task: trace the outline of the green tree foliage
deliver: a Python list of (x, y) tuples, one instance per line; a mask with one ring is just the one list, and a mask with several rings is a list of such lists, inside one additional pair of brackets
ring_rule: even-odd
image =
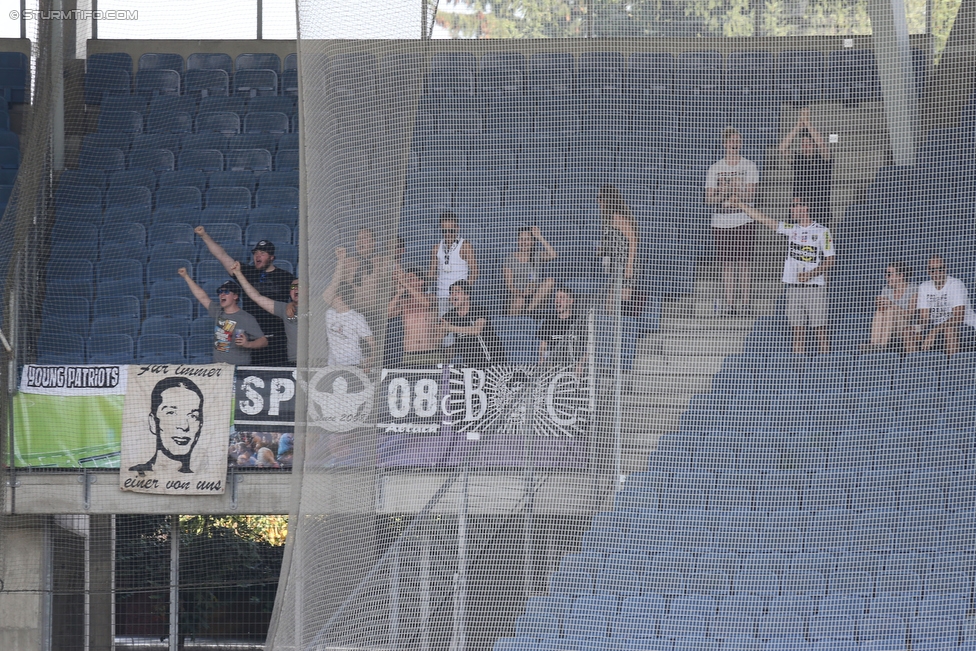
[[(266, 632), (267, 618), (272, 610), (287, 529), (287, 518), (278, 516), (182, 516), (180, 522), (180, 639), (206, 634), (213, 629), (214, 619), (222, 609), (240, 611), (243, 603), (255, 616), (251, 622), (237, 622), (236, 636), (263, 637)], [(116, 560), (117, 598), (121, 602), (146, 593), (153, 606), (153, 619), (162, 627), (168, 619), (168, 600), (171, 518), (164, 515), (148, 516), (120, 516), (117, 520)]]
[[(737, 37), (764, 36), (860, 35), (872, 33), (866, 0), (588, 0), (456, 0), (443, 0), (436, 18), (438, 24), (449, 31), (452, 38), (561, 38), (589, 36), (610, 37), (665, 36), (674, 37), (716, 36)], [(961, 0), (933, 0), (932, 27), (936, 42), (936, 51), (940, 53)], [(922, 33), (925, 29), (925, 0), (907, 0), (910, 33)], [(761, 8), (759, 34), (756, 29), (756, 10)]]

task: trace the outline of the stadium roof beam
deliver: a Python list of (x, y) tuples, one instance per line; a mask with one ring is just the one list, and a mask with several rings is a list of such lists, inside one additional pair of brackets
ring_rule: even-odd
[(917, 100), (912, 59), (904, 0), (869, 0), (868, 7), (872, 28), (874, 50), (880, 78), (893, 164), (901, 166), (915, 165), (915, 130), (918, 126), (917, 115)]

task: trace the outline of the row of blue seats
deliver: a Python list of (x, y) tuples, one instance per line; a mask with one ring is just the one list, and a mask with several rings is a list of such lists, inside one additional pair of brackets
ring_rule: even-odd
[(140, 243), (145, 245), (145, 232), (150, 226), (169, 225), (232, 224), (244, 231), (250, 226), (266, 224), (283, 224), (296, 231), (298, 223), (298, 212), (296, 208), (285, 208), (270, 206), (249, 209), (241, 208), (212, 207), (204, 209), (168, 208), (154, 211), (147, 205), (124, 205), (114, 206), (103, 211), (101, 207), (92, 205), (69, 205), (58, 208), (56, 229), (67, 239), (77, 239), (81, 237), (70, 234), (77, 229), (102, 228), (99, 239), (92, 240), (92, 244), (119, 243), (122, 233), (131, 226), (142, 228)]
[(86, 103), (98, 104), (106, 95), (124, 95), (131, 92), (148, 98), (159, 95), (179, 96), (188, 95), (200, 98), (210, 96), (225, 96), (232, 95), (244, 97), (289, 95), (297, 96), (298, 84), (297, 70), (290, 70), (281, 75), (269, 70), (246, 70), (237, 72), (232, 76), (221, 70), (190, 70), (184, 77), (172, 70), (150, 70), (137, 73), (133, 84), (129, 74), (125, 70), (115, 69), (93, 76), (86, 76)]
[[(76, 205), (95, 201), (86, 192), (82, 192), (81, 201), (77, 200), (79, 187), (94, 188), (103, 193), (103, 203), (107, 205), (113, 201), (105, 193), (108, 188), (123, 195), (129, 192), (126, 187), (147, 188), (152, 194), (158, 189), (168, 187), (195, 187), (202, 193), (218, 187), (244, 187), (253, 194), (260, 187), (299, 187), (299, 175), (297, 170), (287, 171), (255, 172), (246, 170), (213, 172), (209, 174), (199, 170), (167, 171), (157, 174), (150, 169), (118, 170), (110, 172), (94, 169), (69, 169), (62, 173), (55, 196), (55, 206), (62, 206), (67, 204)], [(134, 190), (138, 194), (142, 190)]]
[[(868, 50), (844, 49), (824, 53), (819, 51), (785, 50), (778, 55), (762, 50), (731, 53), (727, 62), (718, 51), (683, 52), (676, 57), (666, 52), (637, 52), (627, 57), (619, 52), (586, 52), (579, 55), (579, 61), (570, 53), (534, 54), (527, 59), (520, 53), (489, 53), (478, 59), (471, 53), (437, 53), (432, 57), (427, 85), (428, 93), (443, 95), (465, 95), (522, 92), (553, 93), (625, 91), (644, 93), (704, 93), (724, 90), (749, 94), (774, 90), (785, 99), (807, 104), (824, 96), (828, 99), (870, 99), (879, 96), (878, 72), (873, 53)], [(350, 54), (333, 57), (330, 65), (335, 76), (345, 79), (357, 73), (364, 89), (371, 80), (376, 61), (368, 55)], [(916, 69), (924, 74), (929, 64), (922, 53), (916, 55)]]
[[(59, 327), (56, 322), (88, 323), (102, 319), (115, 319), (121, 322), (135, 321), (138, 333), (138, 324), (146, 319), (162, 317), (195, 322), (188, 334), (207, 334), (211, 329), (201, 329), (200, 321), (194, 321), (205, 314), (197, 300), (186, 296), (166, 296), (143, 299), (144, 291), (137, 294), (109, 293), (98, 297), (93, 303), (82, 297), (70, 296), (61, 297), (55, 302), (45, 302), (42, 311), (42, 320), (63, 332), (71, 332), (75, 328)], [(229, 275), (221, 267), (222, 276), (212, 269), (203, 274), (198, 273), (195, 279), (208, 293), (216, 301), (216, 288), (228, 279)], [(129, 324), (124, 326), (126, 335), (133, 326)], [(112, 278), (104, 282), (113, 282), (126, 279)], [(110, 334), (108, 331), (95, 334)]]
[(181, 335), (156, 333), (141, 336), (136, 339), (126, 334), (101, 334), (87, 338), (74, 334), (41, 335), (38, 340), (38, 364), (169, 364), (188, 363), (207, 364), (213, 362), (213, 333), (206, 335), (197, 335), (184, 339)]
[[(137, 207), (147, 207), (151, 210), (161, 211), (167, 209), (192, 211), (207, 208), (224, 208), (250, 210), (254, 208), (267, 208), (298, 209), (299, 188), (289, 185), (263, 185), (253, 192), (245, 185), (220, 186), (201, 192), (200, 187), (188, 185), (160, 187), (154, 194), (147, 186), (111, 186), (103, 193), (99, 187), (61, 183), (55, 195), (55, 207), (89, 207), (108, 210), (117, 206)], [(190, 175), (181, 175), (179, 179), (189, 178)], [(198, 179), (200, 175), (191, 175)]]
[(843, 595), (826, 596), (812, 611), (809, 602), (794, 597), (771, 603), (768, 611), (754, 610), (756, 602), (736, 598), (721, 600), (702, 595), (684, 595), (667, 602), (658, 594), (622, 599), (609, 595), (585, 595), (564, 603), (554, 602), (520, 616), (515, 625), (516, 636), (542, 640), (555, 638), (638, 639), (652, 640), (656, 638), (674, 639), (689, 636), (719, 640), (739, 636), (768, 640), (784, 634), (812, 640), (852, 640), (889, 639), (904, 643), (907, 638), (917, 641), (937, 639), (953, 647), (963, 640), (974, 641), (974, 632), (966, 623), (964, 614), (947, 615), (943, 612), (911, 617), (884, 613), (869, 613), (864, 599)]
[(148, 170), (159, 173), (170, 171), (201, 171), (205, 173), (225, 171), (297, 171), (299, 164), (299, 150), (282, 150), (273, 155), (267, 149), (254, 149), (221, 151), (214, 149), (198, 149), (182, 150), (177, 157), (172, 150), (158, 149), (133, 150), (128, 156), (120, 149), (112, 148), (83, 149), (78, 162), (82, 169), (96, 170), (108, 173), (125, 170)]
[[(537, 640), (533, 638), (502, 638), (496, 641), (493, 651), (908, 651), (909, 647), (904, 641), (876, 640), (859, 643), (847, 640), (823, 640), (811, 642), (802, 637), (787, 634), (774, 637), (767, 641), (743, 636), (733, 636), (721, 641), (693, 636), (682, 637), (675, 640), (665, 639), (643, 639), (625, 640), (603, 639), (570, 639), (566, 638)], [(968, 641), (960, 646), (941, 640), (914, 640), (911, 648), (915, 651), (973, 651), (976, 647), (976, 641)]]
[(299, 133), (272, 134), (268, 133), (246, 133), (228, 136), (222, 133), (130, 133), (123, 131), (111, 131), (88, 134), (83, 139), (83, 150), (110, 148), (120, 149), (127, 154), (132, 150), (153, 149), (166, 149), (177, 155), (181, 150), (200, 149), (214, 149), (220, 151), (226, 151), (240, 149), (264, 149), (274, 153), (286, 150), (299, 150)]
[(213, 112), (231, 112), (243, 116), (250, 113), (263, 112), (280, 112), (291, 117), (297, 113), (297, 98), (292, 96), (263, 96), (249, 97), (227, 96), (209, 96), (201, 98), (184, 95), (158, 95), (148, 98), (142, 95), (108, 95), (103, 97), (100, 108), (100, 112), (135, 111), (145, 116), (150, 113), (185, 112), (192, 116)]
[[(972, 552), (966, 551), (892, 551), (888, 552), (828, 550), (824, 551), (760, 552), (740, 552), (722, 549), (667, 549), (655, 554), (643, 550), (605, 551), (590, 550), (568, 554), (561, 559), (557, 572), (582, 573), (594, 576), (604, 570), (631, 562), (630, 558), (640, 551), (650, 560), (643, 575), (648, 576), (656, 572), (694, 577), (716, 571), (735, 574), (741, 570), (763, 573), (772, 572), (767, 578), (781, 586), (802, 583), (802, 573), (815, 572), (827, 577), (838, 573), (846, 575), (865, 572), (873, 576), (908, 573), (936, 581), (938, 576), (952, 576), (957, 578), (961, 574), (972, 577), (976, 570)], [(917, 603), (919, 596), (910, 596)]]
[(103, 111), (99, 114), (97, 129), (99, 133), (160, 134), (195, 134), (218, 133), (227, 136), (242, 134), (271, 134), (277, 136), (289, 133), (299, 133), (298, 115), (291, 115), (281, 112), (267, 111), (246, 113), (242, 118), (237, 112), (223, 111), (212, 111), (200, 113), (194, 117), (191, 113), (178, 111), (160, 111), (149, 114), (147, 118), (137, 111), (125, 110)]
[[(139, 222), (125, 223), (121, 222), (104, 225), (101, 230), (93, 225), (70, 223), (66, 226), (57, 223), (51, 233), (51, 260), (81, 258), (93, 261), (102, 260), (96, 270), (98, 274), (104, 273), (105, 264), (121, 258), (130, 258), (143, 264), (152, 259), (183, 258), (203, 263), (211, 260), (204, 243), (198, 238), (194, 240), (186, 234), (191, 225), (177, 223), (156, 225), (149, 229), (149, 242), (156, 242), (147, 246), (146, 228)], [(241, 252), (248, 252), (260, 240), (270, 240), (276, 244), (276, 254), (280, 260), (294, 260), (298, 247), (291, 243), (292, 229), (277, 222), (255, 223), (245, 230), (235, 223), (204, 223), (207, 232), (233, 256)], [(133, 255), (121, 254), (132, 250)]]
[[(152, 53), (143, 53), (137, 61), (137, 71), (156, 70), (173, 70), (182, 74), (189, 70), (222, 69), (230, 74), (237, 70), (269, 69), (279, 73), (283, 70), (297, 69), (297, 53), (286, 55), (283, 66), (281, 57), (274, 53), (243, 53), (234, 58), (225, 53), (194, 53), (185, 58), (179, 53)], [(133, 62), (131, 56), (124, 52), (90, 54), (87, 59), (86, 66), (89, 72), (107, 69), (122, 69), (132, 72)]]

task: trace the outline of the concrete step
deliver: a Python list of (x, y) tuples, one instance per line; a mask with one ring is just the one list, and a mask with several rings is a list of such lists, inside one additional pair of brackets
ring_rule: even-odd
[(640, 376), (661, 374), (680, 374), (711, 375), (719, 371), (727, 353), (722, 352), (714, 355), (697, 354), (691, 355), (651, 355), (635, 358), (633, 374), (635, 383), (640, 380)]

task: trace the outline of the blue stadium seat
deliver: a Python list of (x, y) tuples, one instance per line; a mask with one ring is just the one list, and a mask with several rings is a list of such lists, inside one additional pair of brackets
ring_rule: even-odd
[(585, 52), (580, 55), (578, 67), (578, 88), (583, 93), (601, 93), (616, 94), (621, 92), (624, 86), (624, 81), (626, 62), (622, 53), (618, 52)]
[(140, 67), (136, 74), (135, 93), (147, 97), (162, 95), (181, 96), (181, 75), (179, 71), (171, 69), (144, 69)]
[(199, 134), (204, 133), (218, 133), (227, 136), (241, 133), (241, 127), (240, 118), (237, 113), (227, 112), (209, 112), (207, 113), (200, 113), (197, 117), (194, 132)]
[(233, 224), (241, 228), (246, 226), (248, 219), (248, 211), (243, 209), (213, 208), (206, 208), (199, 216), (199, 221), (205, 225), (212, 224)]
[(186, 150), (182, 151), (179, 157), (179, 170), (184, 171), (188, 170), (201, 171), (205, 173), (223, 171), (224, 167), (223, 155), (220, 151), (214, 150), (204, 150)]
[(185, 70), (185, 62), (181, 54), (174, 53), (146, 53), (141, 55), (138, 61), (138, 70), (160, 69), (176, 71), (182, 75)]
[(220, 112), (231, 112), (242, 116), (246, 111), (246, 98), (227, 96), (208, 96), (201, 98), (198, 108), (199, 113)]
[(132, 280), (137, 280), (142, 283), (144, 276), (144, 265), (140, 260), (132, 259), (121, 258), (117, 259), (108, 259), (104, 260), (98, 265), (96, 279), (99, 283), (107, 281)]
[(696, 52), (682, 52), (677, 56), (675, 64), (675, 92), (691, 95), (705, 95), (718, 93), (722, 88), (722, 75), (723, 63), (721, 53), (714, 51), (698, 51)]
[(726, 68), (725, 87), (727, 92), (740, 96), (766, 96), (771, 88), (773, 79), (769, 72), (775, 70), (772, 53), (767, 50), (755, 50), (751, 51), (733, 52), (729, 55)]
[(167, 149), (138, 149), (131, 152), (129, 159), (129, 164), (128, 166), (130, 170), (145, 170), (156, 173), (162, 173), (174, 170), (175, 164), (175, 160), (173, 152)]
[(253, 247), (259, 240), (269, 240), (275, 243), (292, 244), (292, 230), (288, 226), (281, 224), (251, 224), (247, 229), (245, 233), (244, 244), (248, 247)]
[(713, 620), (717, 612), (717, 603), (712, 597), (696, 595), (677, 596), (671, 603), (668, 614), (661, 623), (661, 636), (671, 638), (694, 636), (704, 637), (706, 633), (709, 622)]
[(189, 260), (176, 258), (153, 258), (146, 267), (146, 275), (147, 281), (151, 284), (163, 281), (172, 280), (178, 280), (185, 283), (177, 274), (178, 268), (186, 268), (191, 277), (193, 273), (193, 265)]
[[(186, 319), (189, 320), (193, 318), (196, 303), (185, 297), (173, 296), (169, 297), (162, 297), (150, 298), (146, 305), (146, 317), (162, 317)], [(226, 271), (224, 277), (226, 280)]]
[(216, 69), (225, 71), (229, 75), (233, 74), (234, 64), (233, 59), (227, 53), (194, 53), (187, 57), (187, 71), (194, 70), (205, 70)]
[(287, 114), (282, 112), (264, 111), (250, 112), (245, 116), (243, 132), (249, 134), (264, 134), (281, 135), (289, 132), (289, 118)]
[(172, 171), (162, 172), (159, 176), (158, 180), (160, 189), (172, 187), (193, 187), (197, 189), (202, 193), (206, 190), (208, 182), (207, 174), (200, 170), (181, 170), (177, 171)]
[(288, 149), (286, 150), (279, 150), (275, 157), (275, 170), (280, 171), (298, 171), (299, 167), (299, 151), (296, 149)]
[(193, 334), (186, 340), (187, 354), (188, 362), (192, 364), (204, 364), (213, 362), (213, 344), (214, 338), (212, 330), (213, 328), (213, 319), (206, 317), (206, 322), (208, 326), (209, 330), (207, 334)]
[[(153, 244), (150, 248), (150, 259), (154, 261), (157, 260), (163, 260), (176, 259), (193, 261), (197, 256), (197, 251), (196, 247), (193, 243), (181, 242), (176, 243), (165, 243)], [(177, 225), (182, 228), (186, 225)]]
[(177, 133), (143, 133), (131, 135), (131, 150), (148, 149), (165, 149), (175, 153), (179, 150), (180, 144), (181, 134)]
[(138, 337), (137, 359), (140, 364), (168, 364), (186, 363), (185, 344), (184, 338), (177, 334), (153, 334)]
[(297, 69), (287, 69), (283, 71), (281, 78), (281, 91), (282, 95), (286, 95), (293, 98), (297, 98), (298, 92), (298, 73)]
[(561, 631), (561, 622), (559, 618), (551, 613), (538, 612), (540, 613), (528, 613), (521, 615), (516, 619), (515, 626), (516, 635), (520, 637), (529, 637), (537, 639), (548, 639), (560, 637)]
[[(141, 336), (160, 335), (179, 335), (183, 340), (189, 336), (190, 320), (184, 317), (156, 316), (150, 316), (141, 323)], [(153, 299), (158, 301), (163, 299)]]
[(618, 639), (646, 640), (658, 637), (660, 624), (665, 615), (667, 608), (666, 600), (660, 595), (650, 594), (628, 597), (623, 600), (619, 612), (611, 624), (612, 637)]
[(271, 70), (277, 73), (281, 73), (281, 61), (279, 55), (272, 53), (244, 53), (237, 56), (235, 60), (235, 69), (239, 71), (244, 70)]
[(126, 95), (130, 94), (132, 89), (131, 84), (132, 61), (129, 54), (120, 53), (99, 53), (89, 55), (86, 60), (85, 85), (85, 104), (100, 105), (104, 96), (113, 94)]
[(193, 131), (193, 121), (191, 113), (183, 111), (157, 111), (150, 112), (147, 121), (147, 132), (154, 134), (187, 134)]
[(105, 203), (106, 209), (113, 207), (151, 208), (152, 204), (152, 194), (149, 188), (142, 186), (122, 186), (112, 185), (105, 194)]
[(250, 69), (236, 72), (233, 81), (234, 95), (247, 97), (278, 95), (278, 73), (272, 70), (260, 69)]
[[(196, 268), (196, 281), (201, 284), (205, 282), (218, 280), (222, 282), (227, 280), (228, 276), (227, 272), (219, 261), (212, 259), (201, 259)], [(212, 233), (211, 236), (217, 239)], [(227, 225), (231, 227), (236, 225)]]
[[(149, 298), (155, 298), (180, 296), (196, 300), (185, 281), (179, 278), (169, 280), (160, 280), (151, 284), (149, 288)], [(176, 271), (174, 267), (173, 274), (175, 275)]]
[(25, 103), (29, 100), (27, 90), (30, 86), (29, 82), (30, 72), (29, 60), (26, 54), (18, 52), (5, 52), (0, 54), (0, 91), (2, 98), (7, 104), (16, 103)]
[(612, 617), (616, 614), (617, 606), (617, 597), (610, 595), (583, 595), (574, 601), (570, 615), (565, 624), (565, 633), (568, 637), (589, 638), (605, 638), (609, 636), (609, 628)]
[(226, 143), (225, 152), (230, 152), (234, 150), (240, 150), (259, 149), (266, 150), (270, 153), (276, 152), (277, 146), (277, 138), (274, 134), (266, 133), (240, 133), (242, 134), (232, 135), (226, 138)]
[(50, 332), (45, 329), (38, 337), (37, 346), (38, 353), (36, 362), (40, 364), (86, 364), (85, 346), (86, 342), (86, 336), (75, 333)]
[(857, 623), (858, 639), (863, 642), (873, 640), (889, 640), (904, 643), (907, 633), (907, 625), (904, 619), (896, 615), (864, 615), (859, 618)]
[(257, 181), (260, 187), (264, 188), (269, 187), (278, 187), (283, 186), (299, 188), (299, 176), (297, 171), (273, 171), (264, 173), (257, 177)]
[(294, 115), (297, 111), (297, 105), (296, 98), (292, 96), (259, 96), (246, 99), (246, 110), (238, 113), (250, 113), (273, 112), (282, 113), (288, 116)]
[(181, 147), (183, 151), (194, 150), (213, 150), (222, 151), (226, 148), (230, 138), (220, 133), (206, 133), (186, 134), (181, 137)]
[(141, 322), (141, 320), (127, 317), (120, 318), (114, 317), (96, 316), (91, 323), (90, 336), (94, 337), (97, 336), (121, 334), (128, 336), (134, 339), (138, 336)]
[[(125, 155), (120, 149), (110, 148), (104, 148), (102, 149), (92, 149), (82, 151), (79, 159), (79, 163), (82, 168), (110, 172), (125, 169)], [(19, 155), (20, 153), (12, 150)], [(1, 160), (0, 164), (4, 164)]]
[(264, 172), (272, 170), (272, 156), (269, 150), (263, 149), (235, 149), (226, 152), (226, 167), (228, 171), (241, 171)]
[(157, 177), (150, 169), (130, 169), (112, 172), (108, 177), (108, 187), (129, 186), (138, 186), (146, 188), (151, 192), (155, 191), (157, 183)]
[(158, 95), (150, 98), (149, 109), (149, 113), (157, 113), (180, 112), (192, 115), (196, 113), (196, 99), (190, 96)]
[(568, 53), (545, 53), (531, 55), (528, 60), (526, 89), (529, 93), (541, 96), (548, 95), (567, 96), (575, 90), (575, 63), (573, 55)]
[(185, 186), (177, 186), (175, 187), (167, 187), (159, 189), (156, 196), (156, 203), (157, 209), (171, 208), (174, 209), (202, 209), (202, 197), (199, 189), (195, 187)]
[(145, 97), (138, 95), (109, 95), (103, 97), (101, 108), (101, 112), (134, 111), (144, 115), (148, 112), (148, 104)]
[(188, 96), (201, 98), (201, 102), (205, 99), (212, 97), (228, 96), (230, 89), (230, 76), (227, 71), (216, 69), (192, 69), (187, 71), (185, 79), (185, 89)]
[(256, 207), (271, 207), (297, 209), (299, 202), (299, 194), (297, 188), (281, 186), (273, 186), (269, 187), (259, 188), (255, 196), (255, 203)]
[(780, 52), (778, 59), (776, 73), (776, 88), (783, 101), (799, 106), (808, 106), (820, 100), (821, 96), (822, 81), (825, 67), (823, 52), (815, 50), (792, 50), (788, 49)]
[(593, 578), (589, 573), (578, 570), (566, 570), (560, 569), (549, 576), (550, 594), (569, 596), (573, 598), (584, 595), (593, 593)]
[(431, 59), (430, 70), (427, 82), (427, 94), (443, 97), (471, 97), (476, 93), (477, 61), (473, 54), (465, 52), (438, 52)]
[(246, 187), (217, 187), (208, 191), (206, 197), (206, 204), (208, 208), (215, 207), (233, 209), (250, 209), (251, 205), (251, 193)]
[(871, 101), (879, 99), (881, 95), (879, 75), (873, 51), (865, 49), (842, 49), (829, 52), (824, 78), (826, 100), (839, 101), (853, 106), (865, 101)]
[(140, 298), (132, 295), (120, 295), (116, 296), (101, 296), (94, 302), (93, 313), (96, 318), (101, 317), (112, 318), (121, 320), (126, 319), (131, 319), (141, 323), (142, 315), (142, 302)]
[(134, 343), (132, 337), (124, 334), (107, 334), (90, 337), (87, 341), (86, 354), (88, 363), (101, 364), (129, 364), (134, 362)]

